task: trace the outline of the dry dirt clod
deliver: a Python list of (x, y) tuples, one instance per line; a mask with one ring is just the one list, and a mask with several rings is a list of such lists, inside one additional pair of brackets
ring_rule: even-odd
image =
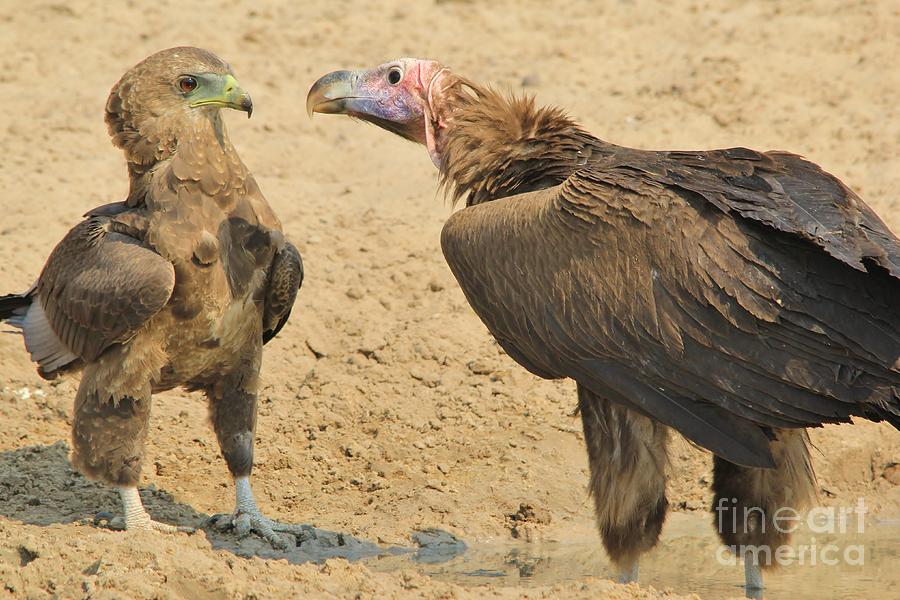
[(332, 343), (326, 338), (317, 334), (309, 334), (306, 339), (306, 344), (310, 351), (314, 354), (316, 358), (325, 358), (332, 354), (334, 349)]
[(507, 516), (514, 522), (524, 522), (540, 524), (549, 524), (552, 519), (550, 513), (546, 510), (529, 503), (521, 503), (517, 511)]
[(893, 485), (900, 485), (900, 464), (896, 463), (891, 463), (883, 470), (882, 476)]
[(470, 371), (474, 374), (479, 375), (488, 375), (494, 372), (494, 367), (487, 361), (483, 359), (477, 359), (468, 363), (468, 367)]

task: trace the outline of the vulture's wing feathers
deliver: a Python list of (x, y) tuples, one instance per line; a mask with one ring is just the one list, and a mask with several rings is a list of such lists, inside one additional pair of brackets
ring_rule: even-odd
[[(896, 268), (897, 242), (880, 221), (848, 191), (829, 206), (825, 198), (834, 180), (795, 156), (755, 155), (745, 160), (773, 166), (758, 170), (709, 156), (647, 153), (625, 160), (620, 153), (612, 164), (587, 165), (556, 187), (487, 202), (458, 211), (448, 221), (441, 236), (444, 254), (470, 303), (508, 354), (532, 371), (546, 377), (571, 377), (600, 395), (625, 404), (670, 425), (695, 442), (740, 465), (772, 466), (767, 435), (773, 427), (801, 427), (848, 420), (853, 414), (900, 423), (897, 358), (900, 353), (900, 315), (894, 308), (900, 285), (889, 272)], [(864, 272), (868, 259), (887, 269)], [(854, 221), (865, 226), (865, 235), (854, 235)], [(778, 193), (769, 191), (753, 177), (759, 177)], [(751, 178), (739, 185), (735, 177)]]
[(703, 152), (635, 152), (644, 157), (643, 163), (654, 166), (646, 171), (647, 176), (662, 183), (698, 193), (721, 209), (761, 222), (778, 230), (793, 234), (812, 242), (836, 258), (857, 269), (864, 270), (868, 261), (879, 265), (896, 277), (900, 277), (900, 243), (883, 222), (859, 197), (838, 179), (800, 156), (785, 152), (757, 152), (743, 147)]
[(265, 310), (263, 319), (263, 344), (267, 343), (278, 334), (289, 318), (298, 291), (302, 284), (304, 273), (301, 256), (297, 248), (285, 240), (284, 246), (274, 255), (265, 302)]
[[(173, 265), (129, 234), (127, 226), (109, 217), (97, 214), (91, 216), (71, 230), (50, 255), (38, 283), (37, 296), (50, 327), (65, 347), (84, 361), (94, 361), (109, 345), (127, 340), (168, 302), (176, 283)], [(26, 343), (30, 332), (26, 325)]]

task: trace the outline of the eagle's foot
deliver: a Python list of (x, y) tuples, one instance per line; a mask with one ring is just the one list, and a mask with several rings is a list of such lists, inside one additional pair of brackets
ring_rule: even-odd
[[(254, 533), (263, 538), (274, 548), (281, 551), (287, 551), (312, 535), (313, 529), (310, 525), (301, 525), (287, 524), (267, 518), (257, 510), (253, 512), (239, 509), (232, 514), (225, 514), (215, 515), (209, 520), (210, 525), (221, 531), (233, 530), (238, 537), (242, 538)], [(293, 537), (286, 539), (281, 533), (288, 534)]]
[(195, 528), (184, 526), (177, 526), (159, 522), (151, 519), (148, 513), (143, 513), (145, 514), (131, 520), (125, 519), (125, 528), (127, 531), (144, 530), (150, 530), (165, 533), (195, 533)]
[(125, 514), (124, 518), (105, 512), (98, 513), (94, 518), (94, 524), (99, 527), (104, 525), (109, 529), (119, 531), (127, 531), (150, 530), (165, 533), (194, 533), (195, 529), (191, 527), (171, 525), (152, 520), (144, 508), (136, 487), (119, 488)]
[[(236, 497), (236, 511), (230, 515), (225, 514), (212, 516), (209, 521), (210, 525), (220, 530), (233, 530), (240, 537), (245, 537), (254, 533), (266, 540), (273, 548), (283, 551), (287, 550), (308, 538), (314, 536), (313, 528), (308, 525), (296, 525), (282, 523), (265, 517), (258, 508), (250, 488), (249, 477), (236, 477), (235, 481)], [(287, 540), (278, 533), (284, 533), (293, 536), (293, 540)]]

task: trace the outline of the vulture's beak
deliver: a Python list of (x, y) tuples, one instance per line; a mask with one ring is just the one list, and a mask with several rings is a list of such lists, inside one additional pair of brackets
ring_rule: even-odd
[(247, 112), (248, 118), (252, 115), (253, 105), (249, 94), (243, 90), (235, 78), (231, 75), (208, 74), (202, 77), (209, 83), (199, 89), (201, 95), (196, 96), (191, 103), (190, 107), (209, 106), (218, 106)]
[[(307, 111), (311, 117), (313, 113), (342, 114), (368, 122), (415, 142), (424, 142), (424, 122), (422, 92), (416, 85), (415, 71), (402, 71), (403, 67), (415, 69), (414, 59), (402, 59), (373, 69), (354, 71), (341, 70), (327, 74), (314, 83), (307, 96)], [(409, 76), (404, 79), (404, 73), (408, 72)]]
[(306, 105), (310, 118), (316, 112), (326, 114), (369, 114), (373, 108), (373, 99), (360, 94), (357, 88), (359, 73), (352, 71), (342, 70), (327, 74), (315, 82), (308, 93)]

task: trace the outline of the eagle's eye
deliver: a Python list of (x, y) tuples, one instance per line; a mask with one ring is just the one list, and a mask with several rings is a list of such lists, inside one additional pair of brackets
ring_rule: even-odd
[(390, 85), (397, 85), (401, 80), (403, 75), (402, 70), (398, 67), (394, 67), (389, 70), (387, 78)]
[(198, 85), (197, 81), (194, 77), (186, 76), (182, 77), (178, 80), (178, 87), (185, 93), (189, 93), (193, 91)]

